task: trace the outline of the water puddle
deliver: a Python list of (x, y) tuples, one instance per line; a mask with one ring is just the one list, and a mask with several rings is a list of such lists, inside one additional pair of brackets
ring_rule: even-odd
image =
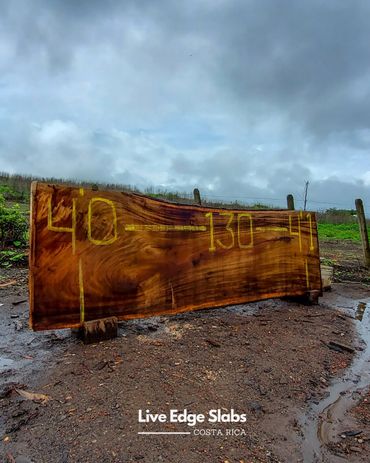
[(8, 358), (0, 357), (0, 371), (8, 369), (10, 367), (11, 367), (14, 362), (13, 360)]
[[(349, 410), (356, 404), (360, 397), (359, 392), (364, 389), (370, 387), (370, 298), (366, 298), (359, 301), (353, 301), (350, 310), (355, 312), (355, 324), (359, 337), (362, 342), (363, 350), (355, 354), (351, 365), (344, 375), (340, 378), (336, 379), (329, 387), (326, 396), (320, 401), (312, 405), (307, 413), (301, 418), (300, 423), (303, 431), (302, 454), (304, 463), (312, 463), (326, 461), (323, 456), (324, 446), (330, 442), (338, 441), (338, 435), (341, 433), (339, 427), (343, 418), (348, 410)], [(336, 461), (346, 461), (339, 457)]]

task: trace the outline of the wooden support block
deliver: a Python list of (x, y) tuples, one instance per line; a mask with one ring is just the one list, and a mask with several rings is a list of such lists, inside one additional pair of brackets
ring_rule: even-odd
[(105, 340), (111, 339), (117, 337), (118, 319), (115, 317), (111, 317), (107, 318), (88, 321), (83, 323), (78, 332), (78, 337), (86, 344), (96, 343)]
[(311, 290), (313, 291), (308, 291), (305, 299), (307, 300), (303, 303), (305, 303), (308, 305), (318, 305), (319, 301), (319, 297), (323, 295), (322, 294), (319, 290)]
[(290, 297), (290, 296), (282, 298), (282, 299), (287, 301), (289, 302), (293, 302), (302, 304), (307, 305), (317, 305), (319, 302), (319, 297), (322, 296), (322, 292), (318, 290), (310, 290), (312, 291), (307, 291), (305, 295), (299, 296), (294, 296)]

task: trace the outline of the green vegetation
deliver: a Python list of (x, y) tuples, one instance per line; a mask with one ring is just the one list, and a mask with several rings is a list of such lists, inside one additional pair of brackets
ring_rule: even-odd
[(350, 240), (359, 242), (360, 238), (359, 227), (357, 223), (338, 223), (340, 224), (332, 223), (322, 223), (318, 222), (318, 229), (319, 239), (329, 239), (346, 240)]
[(4, 184), (0, 184), (0, 195), (2, 195), (3, 196), (5, 200), (16, 201), (25, 201), (27, 197), (27, 194), (23, 191), (19, 191), (15, 190), (8, 185)]
[[(101, 190), (109, 190), (128, 191), (141, 193), (154, 198), (175, 202), (193, 204), (193, 192), (177, 192), (169, 191), (165, 189), (149, 187), (142, 192), (134, 186), (123, 184), (115, 184), (99, 182), (74, 180), (49, 177), (39, 177), (26, 175), (12, 174), (4, 172), (0, 172), (0, 192), (8, 202), (12, 201), (16, 201), (20, 203), (22, 210), (26, 211), (27, 205), (29, 201), (30, 192), (30, 188), (32, 181), (38, 181), (47, 183), (60, 184), (70, 186), (91, 188)], [(243, 209), (262, 210), (275, 209), (272, 206), (260, 203), (250, 204), (241, 203), (237, 201), (231, 202), (225, 202), (221, 200), (215, 200), (211, 198), (202, 197), (202, 203), (207, 206), (213, 207)]]
[[(16, 262), (21, 252), (20, 248), (27, 245), (27, 228), (29, 195), (31, 182), (35, 180), (49, 183), (62, 184), (70, 186), (93, 188), (101, 190), (112, 190), (141, 192), (135, 187), (122, 184), (95, 183), (93, 182), (68, 180), (57, 178), (45, 178), (23, 175), (16, 175), (0, 172), (0, 267), (5, 257), (7, 262)], [(360, 237), (355, 210), (346, 210), (331, 208), (324, 212), (317, 212), (319, 239), (351, 240), (356, 242), (360, 242)], [(174, 192), (150, 187), (146, 189), (143, 193), (151, 197), (179, 203), (193, 203), (193, 192)], [(202, 198), (202, 205), (213, 207), (258, 210), (275, 209), (271, 206), (259, 203), (246, 205), (238, 202), (225, 202), (205, 197)], [(10, 248), (14, 251), (14, 255), (8, 252)], [(19, 243), (18, 248), (14, 243)], [(6, 256), (3, 252), (7, 251)]]
[(0, 193), (0, 248), (3, 249), (6, 247), (11, 245), (19, 247), (23, 244), (26, 244), (27, 239), (28, 221), (22, 213), (19, 205), (15, 204), (11, 206), (6, 205), (4, 197)]
[(24, 249), (26, 247), (28, 239), (28, 223), (27, 219), (21, 210), (19, 204), (7, 205), (4, 196), (0, 193), (0, 267), (4, 267), (7, 268), (17, 264), (24, 264), (26, 260)]
[(127, 185), (121, 184), (98, 183), (91, 181), (82, 181), (70, 179), (65, 179), (50, 177), (39, 177), (27, 175), (11, 174), (4, 172), (0, 172), (0, 194), (3, 194), (6, 200), (29, 201), (30, 189), (32, 181), (38, 181), (47, 183), (60, 184), (79, 187), (93, 187), (100, 189), (127, 191), (137, 191), (135, 187), (131, 187)]
[(9, 268), (15, 266), (22, 266), (27, 264), (27, 255), (24, 250), (6, 249), (0, 251), (0, 267), (5, 268)]
[(336, 224), (350, 224), (357, 223), (357, 216), (355, 210), (347, 210), (331, 208), (323, 212), (318, 212), (317, 215), (319, 223)]
[(321, 264), (329, 266), (334, 266), (336, 262), (333, 259), (324, 257), (320, 257), (320, 260)]

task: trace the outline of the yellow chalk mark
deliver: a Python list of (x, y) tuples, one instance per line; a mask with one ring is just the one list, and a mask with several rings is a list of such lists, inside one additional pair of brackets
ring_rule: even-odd
[(207, 231), (207, 226), (179, 225), (170, 225), (158, 224), (146, 225), (128, 224), (124, 226), (124, 230), (129, 232), (144, 231), (160, 232), (173, 231), (185, 231), (189, 232), (202, 231)]
[(75, 254), (76, 242), (76, 199), (72, 199), (72, 209), (71, 213), (72, 219), (72, 227), (61, 227), (53, 225), (52, 208), (51, 200), (51, 196), (49, 196), (48, 201), (48, 212), (47, 229), (51, 231), (58, 232), (68, 232), (72, 234), (72, 251), (73, 255)]
[(305, 265), (306, 277), (306, 281), (307, 289), (310, 289), (310, 285), (309, 272), (308, 265), (308, 261), (306, 258)]
[(82, 265), (82, 261), (83, 260), (79, 259), (79, 287), (79, 291), (80, 311), (80, 324), (84, 323), (85, 319), (85, 308), (84, 291), (83, 272)]
[(72, 251), (73, 255), (75, 254), (76, 242), (76, 199), (73, 199), (72, 202), (72, 245)]
[[(105, 198), (95, 197), (90, 200), (88, 210), (88, 238), (93, 244), (100, 245), (107, 245), (111, 244), (116, 241), (118, 236), (117, 225), (117, 216), (115, 207), (113, 202)], [(105, 240), (95, 239), (92, 236), (92, 229), (91, 224), (92, 220), (92, 205), (97, 202), (102, 202), (110, 205), (112, 209), (113, 221), (114, 235), (110, 238)]]
[(214, 252), (216, 249), (214, 239), (214, 227), (213, 214), (214, 213), (210, 212), (205, 215), (209, 220), (210, 226), (209, 230), (210, 234), (210, 245), (209, 250), (210, 252)]
[(311, 251), (314, 250), (313, 235), (313, 231), (312, 218), (310, 212), (309, 214), (308, 212), (307, 217), (309, 221), (310, 231), (310, 249)]
[(220, 240), (217, 240), (216, 243), (217, 244), (224, 249), (230, 249), (234, 247), (235, 241), (234, 231), (231, 226), (234, 216), (234, 214), (230, 212), (221, 212), (223, 213), (219, 213), (219, 215), (223, 216), (227, 216), (230, 218), (229, 219), (225, 228), (230, 233), (231, 237), (231, 241), (229, 245), (227, 245), (223, 244)]
[(298, 226), (298, 230), (297, 232), (293, 232), (292, 227), (292, 217), (293, 216), (289, 215), (289, 231), (290, 235), (294, 236), (298, 236), (299, 241), (299, 245), (300, 251), (302, 251), (302, 247), (301, 230), (301, 223), (302, 211), (299, 212), (301, 213), (297, 216)]
[[(253, 224), (252, 215), (249, 213), (240, 213), (242, 214), (238, 214), (237, 220), (238, 224), (238, 243), (240, 248), (243, 249), (252, 247), (254, 242), (253, 231)], [(244, 217), (249, 218), (250, 241), (250, 243), (248, 244), (242, 244), (240, 234), (241, 236), (241, 229), (240, 231), (241, 225), (241, 219)]]
[(280, 232), (286, 232), (288, 231), (288, 227), (270, 227), (267, 226), (263, 227), (256, 227), (255, 230), (258, 231), (263, 231)]

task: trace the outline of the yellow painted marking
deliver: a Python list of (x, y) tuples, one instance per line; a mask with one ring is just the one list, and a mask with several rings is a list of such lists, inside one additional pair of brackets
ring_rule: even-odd
[(186, 231), (190, 232), (201, 231), (207, 231), (207, 226), (179, 225), (168, 225), (160, 224), (144, 225), (128, 224), (124, 226), (124, 230), (129, 232), (142, 231), (164, 232), (169, 231)]
[(214, 213), (210, 212), (205, 215), (208, 219), (209, 217), (210, 226), (210, 230), (209, 228), (210, 234), (210, 245), (209, 250), (210, 252), (214, 252), (216, 249), (214, 239), (214, 227), (213, 214)]
[(80, 311), (80, 324), (84, 323), (85, 319), (85, 310), (84, 291), (83, 272), (82, 265), (82, 261), (80, 257), (79, 262), (79, 291)]
[(308, 265), (308, 261), (306, 258), (305, 265), (306, 277), (306, 281), (307, 289), (310, 289), (310, 283), (309, 274)]
[(266, 226), (264, 227), (256, 227), (255, 230), (258, 231), (268, 231), (277, 232), (288, 231), (288, 227), (270, 227)]
[(217, 244), (224, 249), (229, 249), (233, 248), (235, 244), (235, 240), (234, 231), (231, 227), (231, 224), (233, 220), (234, 216), (234, 214), (230, 212), (223, 212), (218, 214), (224, 216), (229, 216), (229, 219), (226, 226), (226, 230), (230, 233), (231, 237), (231, 241), (229, 245), (224, 244), (219, 240), (216, 241)]
[(82, 188), (80, 188), (79, 191), (80, 196), (83, 196), (84, 194), (84, 189)]
[(51, 200), (51, 196), (49, 196), (48, 201), (48, 212), (47, 229), (51, 231), (60, 232), (68, 232), (72, 234), (72, 251), (73, 255), (75, 254), (76, 242), (76, 199), (72, 199), (72, 213), (71, 211), (72, 219), (72, 227), (60, 227), (53, 225), (52, 208)]
[(301, 221), (302, 211), (299, 212), (301, 213), (297, 216), (298, 224), (298, 232), (293, 232), (292, 229), (292, 217), (293, 216), (289, 215), (289, 231), (290, 235), (297, 236), (298, 236), (299, 240), (299, 245), (300, 251), (302, 251), (302, 247), (301, 230)]
[(72, 235), (72, 251), (73, 255), (75, 254), (76, 242), (76, 199), (73, 199), (72, 202), (72, 230), (73, 228)]
[[(118, 236), (117, 225), (117, 216), (115, 207), (113, 202), (107, 199), (103, 198), (95, 197), (90, 200), (88, 210), (88, 238), (93, 244), (100, 245), (107, 245), (111, 244), (116, 241)], [(104, 240), (96, 239), (92, 238), (91, 220), (92, 218), (92, 205), (97, 202), (102, 202), (107, 204), (111, 206), (112, 210), (113, 220), (114, 234), (111, 238)]]
[(313, 235), (313, 229), (312, 222), (312, 218), (310, 212), (309, 214), (308, 212), (307, 217), (309, 221), (310, 229), (310, 249), (311, 251), (314, 250)]
[[(240, 213), (242, 214), (238, 214), (237, 220), (238, 224), (238, 243), (240, 248), (243, 249), (252, 247), (254, 242), (253, 233), (253, 224), (252, 215), (249, 213)], [(241, 243), (240, 234), (241, 220), (244, 216), (245, 217), (249, 218), (250, 238), (250, 243), (248, 244), (243, 244)]]

